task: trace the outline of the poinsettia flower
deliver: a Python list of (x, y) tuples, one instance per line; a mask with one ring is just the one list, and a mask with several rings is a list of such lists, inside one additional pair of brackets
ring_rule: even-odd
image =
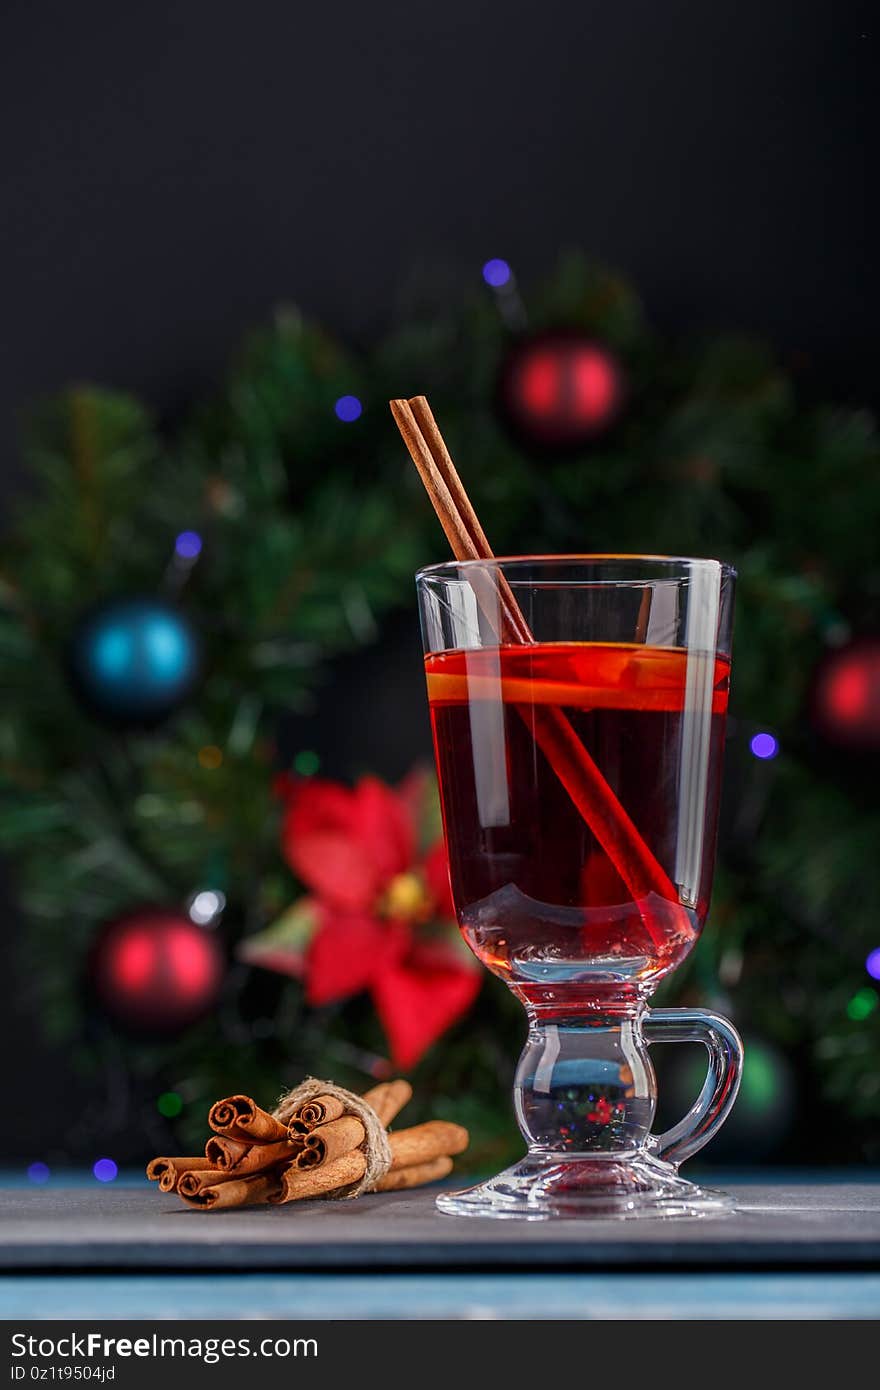
[(425, 774), (415, 772), (395, 789), (372, 777), (363, 777), (354, 788), (320, 779), (283, 780), (278, 786), (287, 803), (282, 828), (282, 852), (309, 894), (265, 932), (244, 942), (241, 953), (245, 960), (303, 978), (308, 1003), (318, 1007), (370, 991), (395, 1064), (412, 1067), (426, 1051), (470, 1007), (480, 987), (480, 972), (463, 952), (449, 926), (454, 917), (445, 847), (440, 837), (424, 847), (420, 830), (431, 787)]

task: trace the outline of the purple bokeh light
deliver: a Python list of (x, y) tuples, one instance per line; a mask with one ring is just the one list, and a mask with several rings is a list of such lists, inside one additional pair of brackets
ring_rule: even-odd
[(354, 422), (361, 416), (363, 408), (360, 400), (355, 395), (344, 395), (337, 400), (334, 407), (335, 414), (340, 421), (347, 423)]
[(869, 975), (876, 980), (880, 980), (880, 946), (872, 950), (868, 955), (865, 962), (865, 967)]
[(507, 284), (512, 277), (511, 268), (505, 260), (498, 258), (491, 258), (484, 264), (482, 272), (485, 283), (493, 288), (500, 288)]
[(49, 1181), (50, 1175), (50, 1169), (44, 1162), (38, 1161), (28, 1166), (27, 1173), (28, 1180), (32, 1183), (38, 1185), (44, 1185)]
[(178, 556), (184, 559), (196, 559), (200, 553), (202, 548), (202, 540), (197, 532), (190, 530), (185, 530), (178, 535), (175, 542), (175, 551)]
[(95, 1178), (100, 1182), (105, 1183), (114, 1181), (118, 1174), (118, 1168), (115, 1162), (111, 1158), (100, 1158), (93, 1164), (93, 1173)]
[(750, 739), (750, 750), (755, 757), (761, 760), (769, 760), (775, 758), (780, 750), (779, 742), (773, 735), (767, 732), (758, 732)]

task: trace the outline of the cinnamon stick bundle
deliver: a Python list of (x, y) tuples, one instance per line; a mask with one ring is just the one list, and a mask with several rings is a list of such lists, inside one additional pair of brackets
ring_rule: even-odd
[[(367, 1169), (368, 1128), (360, 1115), (349, 1112), (345, 1097), (326, 1092), (299, 1106), (288, 1127), (243, 1095), (227, 1097), (212, 1106), (208, 1116), (213, 1133), (202, 1156), (157, 1157), (147, 1166), (147, 1175), (165, 1191), (175, 1190), (186, 1205), (203, 1210), (225, 1210), (258, 1203), (278, 1204), (332, 1195), (345, 1196), (362, 1183)], [(432, 1121), (387, 1135), (392, 1159), (390, 1171), (372, 1186), (375, 1191), (403, 1190), (444, 1177), (452, 1170), (452, 1155), (462, 1152), (468, 1141), (467, 1131), (455, 1123)], [(386, 1128), (413, 1095), (409, 1082), (397, 1080), (374, 1086), (362, 1097)]]
[(211, 1129), (224, 1137), (258, 1143), (276, 1143), (288, 1138), (286, 1126), (256, 1104), (251, 1097), (244, 1095), (234, 1095), (215, 1102), (209, 1111), (208, 1122)]

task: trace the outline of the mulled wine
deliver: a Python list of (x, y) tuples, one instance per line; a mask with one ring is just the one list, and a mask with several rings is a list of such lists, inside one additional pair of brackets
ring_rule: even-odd
[[(552, 988), (559, 999), (598, 980), (606, 983), (654, 980), (681, 961), (703, 925), (710, 896), (730, 665), (726, 655), (709, 654), (711, 687), (703, 741), (687, 739), (684, 725), (689, 666), (698, 658), (693, 650), (614, 642), (551, 642), (437, 652), (426, 657), (427, 683), (455, 905), (461, 930), (477, 957), (529, 997)], [(626, 880), (570, 795), (541, 735), (549, 717), (566, 721), (626, 812), (665, 875), (665, 892)], [(681, 792), (691, 784), (693, 769), (682, 762), (702, 760), (697, 862), (682, 861), (683, 836), (694, 838), (693, 809)]]

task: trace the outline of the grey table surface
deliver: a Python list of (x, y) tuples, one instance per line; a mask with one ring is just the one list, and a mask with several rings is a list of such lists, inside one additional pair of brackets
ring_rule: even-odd
[(547, 1270), (822, 1269), (880, 1270), (880, 1181), (730, 1184), (738, 1209), (729, 1217), (695, 1220), (574, 1220), (542, 1222), (453, 1218), (436, 1213), (433, 1191), (368, 1196), (349, 1203), (318, 1202), (217, 1213), (193, 1212), (145, 1183), (108, 1186), (54, 1183), (41, 1189), (13, 1185), (0, 1189), (0, 1268), (6, 1272), (117, 1271), (358, 1271)]

